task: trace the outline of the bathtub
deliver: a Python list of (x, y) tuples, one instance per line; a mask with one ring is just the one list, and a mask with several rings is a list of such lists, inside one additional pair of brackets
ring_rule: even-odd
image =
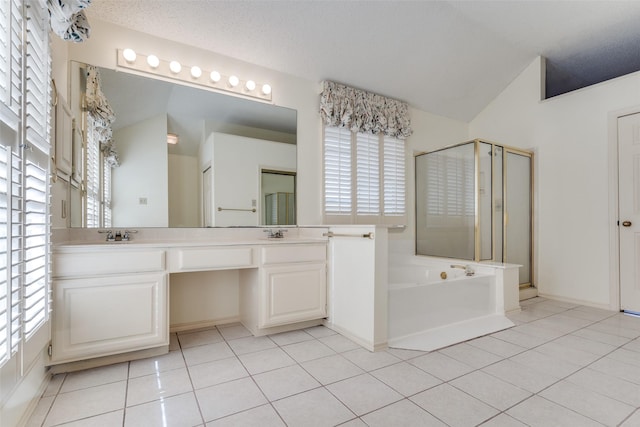
[(479, 265), (471, 264), (476, 273), (472, 276), (466, 276), (463, 269), (451, 268), (451, 264), (461, 264), (460, 261), (431, 261), (420, 264), (390, 265), (389, 272), (389, 316), (388, 343), (390, 347), (430, 351), (515, 326), (504, 314), (504, 305), (501, 300), (502, 292), (496, 292), (496, 275), (494, 270)]

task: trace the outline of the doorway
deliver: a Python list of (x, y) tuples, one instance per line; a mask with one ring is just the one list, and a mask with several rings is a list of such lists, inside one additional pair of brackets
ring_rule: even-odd
[(620, 310), (640, 314), (640, 273), (637, 268), (640, 257), (640, 113), (637, 109), (634, 113), (618, 116), (616, 121), (617, 139), (618, 200), (617, 232), (619, 245), (619, 258), (618, 262), (619, 270), (619, 288)]
[(295, 198), (296, 178), (296, 172), (267, 169), (262, 169), (261, 172), (261, 225), (296, 225), (296, 202)]

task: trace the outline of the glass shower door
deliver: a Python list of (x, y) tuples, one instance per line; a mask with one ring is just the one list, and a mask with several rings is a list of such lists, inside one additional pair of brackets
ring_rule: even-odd
[(532, 283), (531, 272), (531, 183), (531, 157), (507, 151), (505, 168), (506, 178), (504, 204), (505, 202), (505, 251), (504, 262), (523, 265), (519, 270), (520, 285)]

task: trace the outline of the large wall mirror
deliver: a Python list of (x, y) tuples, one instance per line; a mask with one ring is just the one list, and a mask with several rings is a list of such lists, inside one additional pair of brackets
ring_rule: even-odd
[[(296, 150), (297, 114), (294, 110), (244, 98), (110, 69), (99, 68), (102, 90), (114, 111), (113, 136), (121, 165), (111, 168), (102, 164), (101, 178), (111, 186), (100, 209), (109, 211), (110, 223), (87, 223), (87, 173), (91, 160), (83, 156), (82, 135), (74, 139), (75, 157), (81, 158), (71, 180), (71, 227), (106, 226), (117, 228), (150, 227), (211, 227), (285, 225), (296, 225)], [(86, 64), (71, 62), (70, 101), (76, 120), (82, 120), (86, 130), (86, 118), (81, 108), (86, 84)], [(167, 134), (177, 135), (178, 143), (168, 143)]]

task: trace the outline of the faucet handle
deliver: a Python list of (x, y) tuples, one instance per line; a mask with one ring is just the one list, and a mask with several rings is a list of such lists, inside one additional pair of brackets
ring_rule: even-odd
[(106, 239), (106, 241), (114, 241), (115, 239), (114, 235), (112, 230), (98, 230), (99, 233), (103, 234), (107, 234)]
[(130, 234), (132, 233), (136, 233), (139, 231), (135, 230), (125, 230), (123, 235), (122, 240), (127, 241), (129, 241), (131, 238)]

